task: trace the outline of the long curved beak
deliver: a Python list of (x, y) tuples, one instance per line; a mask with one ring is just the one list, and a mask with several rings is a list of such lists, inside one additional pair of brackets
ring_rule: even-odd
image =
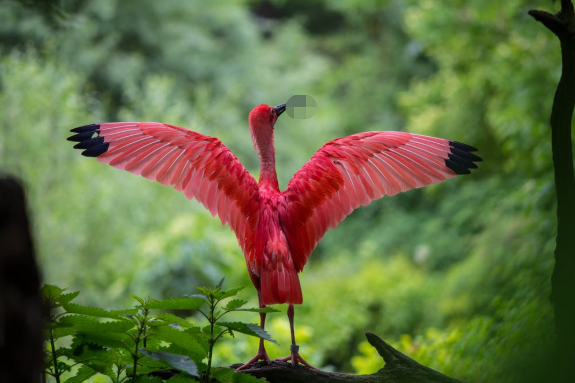
[(276, 106), (274, 106), (274, 108), (278, 117), (286, 110), (286, 107), (287, 103), (283, 103)]

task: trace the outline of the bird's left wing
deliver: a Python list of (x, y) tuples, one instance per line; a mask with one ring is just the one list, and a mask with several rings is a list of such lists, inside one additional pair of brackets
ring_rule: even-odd
[(195, 198), (207, 208), (213, 216), (218, 215), (222, 224), (229, 223), (245, 251), (246, 241), (256, 229), (259, 216), (259, 196), (257, 183), (233, 153), (218, 139), (172, 125), (150, 122), (123, 122), (113, 123), (92, 124), (72, 129), (73, 135), (68, 140), (78, 142), (75, 148), (84, 150), (82, 155), (95, 158), (99, 161), (165, 185), (170, 185), (182, 192), (190, 199)]
[(297, 271), (301, 271), (310, 255), (327, 230), (335, 227), (357, 207), (368, 205), (372, 200), (443, 181), (459, 174), (466, 174), (482, 159), (471, 153), (477, 150), (468, 145), (444, 139), (402, 132), (382, 131), (360, 133), (334, 140), (321, 147), (304, 166), (294, 175), (283, 195), (283, 203), (280, 207), (280, 219), (289, 244)]

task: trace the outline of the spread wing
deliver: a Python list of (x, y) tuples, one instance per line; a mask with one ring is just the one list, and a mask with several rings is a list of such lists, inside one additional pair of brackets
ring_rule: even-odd
[(296, 268), (298, 272), (302, 270), (310, 255), (327, 230), (335, 227), (355, 209), (361, 205), (365, 206), (375, 199), (431, 184), (438, 183), (457, 175), (470, 173), (470, 169), (477, 168), (476, 163), (482, 159), (471, 153), (477, 149), (467, 145), (449, 140), (402, 132), (368, 132), (356, 134), (331, 141), (318, 150), (306, 164), (293, 177), (283, 195), (283, 208), (280, 212), (280, 219), (288, 240)]
[(151, 122), (122, 122), (85, 125), (71, 130), (75, 135), (67, 139), (79, 143), (74, 148), (83, 149), (82, 155), (95, 158), (99, 161), (165, 185), (170, 185), (182, 192), (190, 199), (195, 198), (207, 208), (213, 216), (218, 215), (222, 224), (229, 223), (246, 254), (246, 247), (257, 226), (259, 210), (259, 195), (257, 183), (231, 151), (217, 139), (175, 126)]

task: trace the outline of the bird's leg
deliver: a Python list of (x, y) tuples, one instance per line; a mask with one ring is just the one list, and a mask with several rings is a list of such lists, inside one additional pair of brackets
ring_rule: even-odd
[(285, 361), (283, 362), (291, 361), (292, 366), (297, 366), (299, 362), (310, 368), (317, 369), (312, 366), (303, 359), (299, 354), (299, 345), (297, 345), (295, 340), (294, 325), (294, 307), (291, 303), (288, 307), (287, 313), (290, 324), (291, 337), (292, 343), (290, 347), (291, 355), (286, 357), (275, 359), (277, 361)]
[[(256, 355), (245, 364), (237, 368), (236, 371), (238, 371), (246, 369), (255, 363), (260, 360), (264, 360), (269, 364), (271, 361), (265, 349), (264, 343), (264, 339), (260, 338), (260, 342), (258, 351)], [(266, 313), (261, 312), (260, 315), (260, 326), (263, 330), (265, 327)], [(259, 308), (265, 308), (262, 302), (261, 294), (258, 290)]]

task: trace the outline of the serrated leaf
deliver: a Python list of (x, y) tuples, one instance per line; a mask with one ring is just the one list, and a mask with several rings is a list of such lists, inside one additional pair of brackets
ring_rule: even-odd
[(231, 368), (216, 368), (212, 369), (211, 374), (214, 378), (216, 378), (218, 382), (226, 383), (227, 382), (233, 382), (235, 370)]
[(156, 360), (149, 358), (140, 358), (138, 362), (138, 374), (146, 375), (151, 372), (171, 369), (171, 366), (165, 362), (160, 360)]
[(53, 325), (54, 328), (78, 328), (83, 326), (87, 326), (92, 324), (97, 323), (95, 320), (89, 317), (81, 315), (65, 315), (67, 316), (60, 317)]
[(78, 291), (70, 293), (60, 295), (57, 299), (57, 302), (62, 305), (68, 303), (78, 296), (80, 292)]
[(184, 328), (191, 328), (196, 327), (191, 323), (183, 318), (180, 317), (169, 313), (161, 313), (155, 316), (155, 317), (163, 321), (168, 324), (177, 324)]
[(216, 286), (215, 289), (217, 290), (222, 288), (220, 287), (222, 287), (225, 280), (225, 278), (224, 276)]
[(126, 334), (122, 333), (80, 333), (75, 336), (75, 340), (79, 342), (88, 342), (95, 343), (104, 347), (115, 349), (126, 349), (128, 346), (129, 350), (127, 351), (133, 351), (133, 347), (134, 343), (132, 339)]
[(87, 333), (85, 332), (98, 333), (124, 333), (131, 329), (135, 326), (133, 322), (126, 320), (118, 320), (116, 321), (105, 322), (101, 322), (93, 321), (92, 323), (80, 324), (76, 325), (75, 327), (78, 332)]
[(52, 333), (54, 340), (67, 336), (74, 335), (75, 331), (73, 327), (68, 327), (64, 328), (53, 328)]
[[(205, 287), (197, 286), (194, 287), (201, 292), (203, 296), (207, 297), (209, 294), (209, 293), (211, 290)], [(189, 295), (192, 296), (194, 295)]]
[(216, 378), (218, 382), (227, 383), (259, 383), (266, 382), (265, 378), (259, 379), (247, 373), (243, 373), (241, 372), (237, 373), (234, 369), (230, 368), (216, 368), (212, 370), (212, 376)]
[(201, 360), (208, 354), (208, 341), (200, 333), (191, 329), (181, 331), (169, 326), (162, 326), (151, 330), (151, 337), (156, 337), (164, 341), (177, 346), (185, 350), (185, 354), (190, 356), (195, 360)]
[(168, 352), (160, 351), (152, 352), (144, 349), (140, 349), (142, 354), (154, 360), (159, 360), (165, 362), (171, 366), (175, 368), (185, 372), (193, 376), (199, 377), (197, 365), (195, 363), (190, 357), (181, 355), (173, 354)]
[(234, 300), (229, 301), (224, 308), (226, 310), (233, 311), (231, 310), (236, 310), (249, 302), (247, 301), (238, 299), (234, 299)]
[(139, 309), (122, 309), (120, 310), (109, 310), (109, 313), (115, 316), (115, 317), (119, 317), (127, 315), (133, 315), (137, 314), (138, 310)]
[(139, 297), (135, 295), (131, 295), (132, 298), (136, 300), (142, 305), (146, 304), (144, 299)]
[(91, 377), (98, 373), (91, 368), (85, 365), (82, 365), (78, 370), (75, 376), (71, 377), (66, 380), (66, 383), (82, 383), (89, 379)]
[[(126, 383), (163, 383), (163, 379), (159, 377), (152, 377), (145, 375), (139, 375), (135, 378), (131, 378), (122, 382)], [(131, 369), (128, 369), (128, 372), (131, 373)]]
[(63, 361), (59, 360), (58, 360), (57, 364), (58, 368), (59, 371), (63, 372), (67, 372), (71, 370), (72, 366)]
[(270, 335), (258, 325), (249, 323), (237, 322), (218, 322), (218, 325), (233, 330), (233, 331), (260, 338), (264, 339), (277, 344), (277, 342), (273, 339), (272, 339)]
[(281, 311), (270, 306), (266, 306), (268, 307), (260, 308), (240, 308), (233, 310), (236, 311), (254, 312), (261, 313), (272, 313), (279, 312)]
[(74, 314), (80, 314), (94, 317), (109, 318), (117, 318), (117, 315), (115, 314), (99, 308), (90, 307), (72, 303), (63, 303), (62, 306), (66, 312)]
[(162, 300), (152, 300), (144, 304), (143, 307), (149, 309), (179, 309), (194, 310), (200, 308), (205, 302), (203, 299), (195, 297), (184, 297), (182, 298), (174, 298)]
[(57, 297), (61, 295), (63, 291), (62, 289), (56, 286), (48, 284), (44, 284), (40, 290), (41, 296), (46, 299), (53, 300)]
[(181, 375), (177, 375), (167, 380), (166, 383), (184, 383), (197, 382), (197, 380), (193, 379), (188, 377), (183, 374), (179, 374)]
[(234, 296), (240, 291), (244, 289), (246, 287), (244, 286), (238, 286), (240, 287), (233, 288), (229, 290), (225, 291), (214, 291), (213, 294), (214, 298), (220, 300)]

